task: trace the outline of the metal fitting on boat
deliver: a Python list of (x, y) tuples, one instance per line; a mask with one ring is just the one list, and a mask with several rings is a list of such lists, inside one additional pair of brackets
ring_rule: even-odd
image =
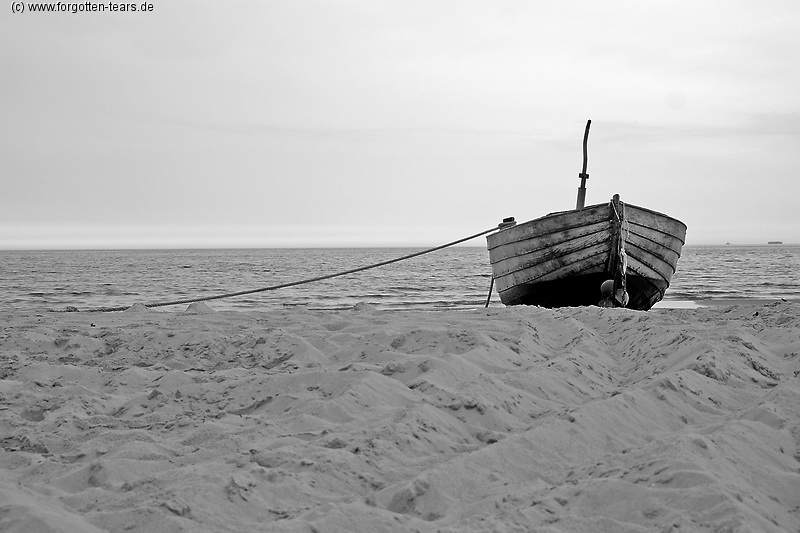
[(508, 217), (503, 219), (502, 223), (498, 224), (498, 229), (502, 229), (515, 226), (516, 222), (514, 217)]

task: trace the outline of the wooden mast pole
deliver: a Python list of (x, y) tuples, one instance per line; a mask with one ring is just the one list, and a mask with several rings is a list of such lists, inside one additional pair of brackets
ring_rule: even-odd
[(578, 175), (581, 180), (581, 184), (578, 189), (578, 193), (576, 206), (576, 210), (583, 209), (585, 204), (586, 186), (586, 180), (590, 177), (587, 173), (588, 154), (587, 147), (589, 131), (592, 120), (588, 120), (586, 126), (583, 142), (583, 163), (582, 172)]

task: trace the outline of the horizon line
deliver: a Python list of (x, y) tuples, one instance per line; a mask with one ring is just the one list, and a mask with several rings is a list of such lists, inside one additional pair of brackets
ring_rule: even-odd
[[(186, 245), (164, 246), (119, 246), (115, 245), (91, 247), (72, 246), (58, 247), (9, 247), (0, 245), (0, 252), (92, 251), (152, 251), (163, 250), (167, 251), (176, 250), (249, 250), (290, 249), (301, 250), (338, 249), (418, 249), (438, 246), (429, 244), (402, 244), (326, 245), (273, 245), (251, 246), (196, 246)], [(800, 242), (768, 241), (764, 242), (724, 242), (688, 243), (682, 247), (721, 246), (799, 246)], [(485, 245), (466, 244), (461, 243), (449, 247), (470, 248), (485, 248)]]

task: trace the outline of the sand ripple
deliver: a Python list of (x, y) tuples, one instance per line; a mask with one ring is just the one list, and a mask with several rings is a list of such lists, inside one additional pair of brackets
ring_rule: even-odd
[(342, 312), (217, 312), (203, 304), (179, 314), (140, 309), (125, 313), (5, 315), (0, 333), (0, 529), (7, 531), (531, 531), (555, 532), (624, 531), (798, 531), (800, 510), (800, 305), (790, 303), (644, 312), (594, 308), (564, 309), (512, 308), (451, 312), (379, 311), (365, 304)]

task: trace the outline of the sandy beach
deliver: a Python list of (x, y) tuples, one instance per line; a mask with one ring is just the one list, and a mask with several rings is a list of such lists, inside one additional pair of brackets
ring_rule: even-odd
[(119, 313), (3, 313), (0, 334), (0, 530), (20, 532), (164, 531), (207, 532), (271, 531), (312, 532), (365, 531), (714, 532), (800, 532), (800, 303), (773, 302), (639, 312), (616, 309), (497, 308), (442, 312), (380, 311), (364, 303), (344, 311), (217, 312), (205, 304), (194, 304), (184, 311), (155, 311), (138, 306)]

